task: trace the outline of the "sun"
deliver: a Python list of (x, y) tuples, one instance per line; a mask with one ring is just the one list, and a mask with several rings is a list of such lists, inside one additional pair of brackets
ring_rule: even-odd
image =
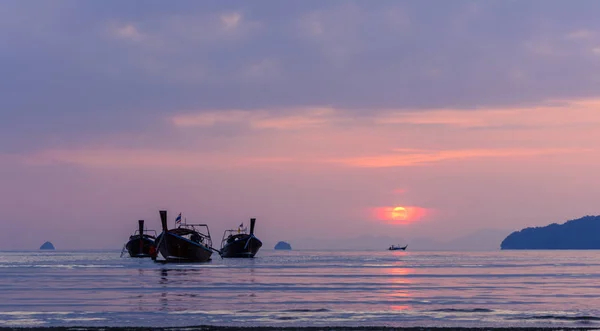
[(383, 206), (370, 208), (373, 218), (379, 221), (382, 221), (388, 224), (395, 225), (406, 225), (421, 221), (429, 215), (434, 210), (427, 208), (408, 205), (397, 205), (393, 206)]
[(407, 218), (407, 212), (406, 208), (399, 206), (395, 207), (394, 207), (391, 212), (391, 218), (394, 220), (406, 220)]

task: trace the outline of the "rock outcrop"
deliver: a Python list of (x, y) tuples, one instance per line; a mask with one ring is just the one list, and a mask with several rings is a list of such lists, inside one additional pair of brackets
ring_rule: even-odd
[(41, 245), (40, 250), (55, 250), (55, 248), (53, 244), (51, 242), (47, 241), (45, 243)]
[(290, 244), (286, 242), (282, 241), (280, 241), (275, 245), (274, 249), (279, 250), (290, 250), (292, 249)]

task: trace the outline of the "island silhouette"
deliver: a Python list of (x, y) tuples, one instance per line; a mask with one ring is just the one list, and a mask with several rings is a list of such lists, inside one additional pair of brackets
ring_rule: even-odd
[(567, 221), (563, 224), (554, 223), (543, 227), (529, 227), (512, 233), (505, 238), (501, 244), (501, 249), (596, 249), (600, 249), (600, 241), (597, 236), (600, 232), (600, 216), (585, 216), (581, 218)]
[(290, 244), (286, 242), (282, 241), (280, 241), (275, 245), (274, 249), (277, 250), (290, 250), (292, 249)]
[(40, 246), (40, 250), (55, 250), (55, 248), (51, 242), (47, 241), (45, 243)]

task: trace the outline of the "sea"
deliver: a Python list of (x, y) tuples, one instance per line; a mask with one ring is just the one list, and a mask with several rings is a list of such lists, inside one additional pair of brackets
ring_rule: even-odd
[(29, 327), (189, 327), (193, 326), (266, 327), (284, 328), (291, 327), (459, 327), (479, 328), (512, 327), (589, 328), (600, 327), (600, 251), (550, 251), (428, 252), (410, 251), (405, 251), (281, 251), (261, 249), (255, 259), (221, 259), (216, 253), (211, 262), (191, 264), (160, 264), (147, 259), (120, 257), (120, 251), (60, 251), (0, 252), (0, 327), (20, 328)]

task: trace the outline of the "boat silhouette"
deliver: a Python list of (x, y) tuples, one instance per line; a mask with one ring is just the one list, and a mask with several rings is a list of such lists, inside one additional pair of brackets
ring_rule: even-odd
[(122, 257), (125, 249), (128, 252), (129, 256), (139, 258), (151, 257), (152, 253), (155, 249), (155, 245), (156, 231), (152, 230), (144, 230), (144, 220), (139, 220), (138, 223), (139, 228), (129, 237), (129, 239), (121, 253)]
[(390, 250), (406, 250), (406, 249), (408, 245), (403, 246), (397, 245), (398, 246), (392, 245), (387, 249)]
[(254, 236), (254, 230), (256, 219), (251, 217), (250, 224), (250, 233), (247, 233), (245, 228), (243, 228), (243, 222), (237, 230), (234, 229), (225, 230), (221, 245), (220, 256), (223, 258), (253, 258), (263, 244), (258, 238)]
[(162, 228), (162, 232), (156, 239), (156, 251), (153, 255), (153, 260), (160, 262), (206, 262), (211, 260), (212, 251), (217, 251), (212, 248), (212, 242), (209, 230), (207, 224), (196, 224), (180, 223), (178, 227), (171, 229), (167, 229), (167, 211), (161, 209), (160, 214)]

